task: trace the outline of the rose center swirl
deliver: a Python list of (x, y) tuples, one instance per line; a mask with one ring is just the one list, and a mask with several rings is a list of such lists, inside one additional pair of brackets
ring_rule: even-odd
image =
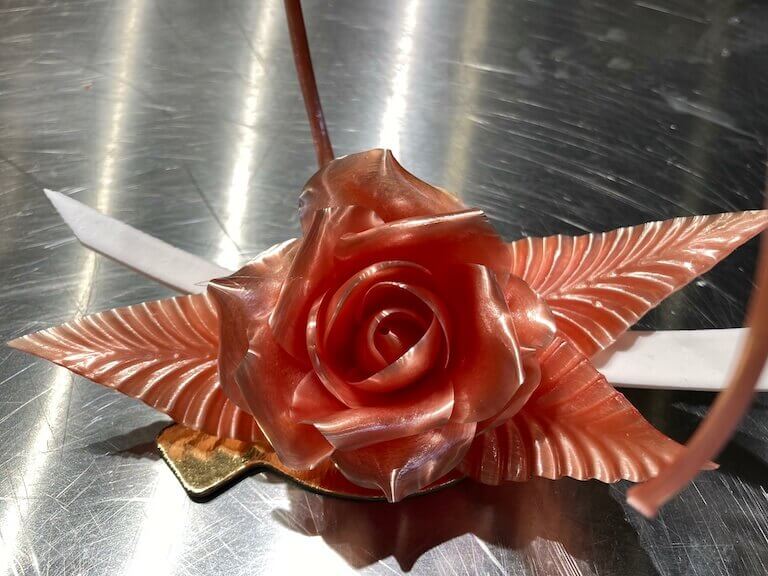
[(315, 372), (329, 391), (350, 407), (382, 402), (381, 394), (392, 393), (417, 384), (433, 371), (445, 368), (449, 360), (448, 329), (444, 308), (436, 294), (432, 273), (417, 264), (399, 261), (387, 261), (368, 266), (354, 275), (336, 290), (327, 292), (313, 306), (307, 329), (307, 346)]

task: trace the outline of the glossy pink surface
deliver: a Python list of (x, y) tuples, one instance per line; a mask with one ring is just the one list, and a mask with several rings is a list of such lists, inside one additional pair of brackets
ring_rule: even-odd
[(419, 491), (454, 469), (484, 482), (520, 481), (532, 476), (643, 480), (652, 476), (680, 447), (650, 426), (622, 395), (613, 389), (591, 364), (587, 356), (610, 343), (644, 313), (768, 225), (767, 211), (679, 219), (587, 236), (521, 240), (508, 246), (499, 238), (481, 212), (464, 208), (456, 198), (409, 175), (387, 152), (375, 150), (334, 160), (312, 177), (303, 194), (303, 238), (274, 247), (228, 278), (212, 281), (206, 295), (170, 299), (102, 313), (14, 341), (11, 345), (51, 360), (93, 380), (140, 399), (186, 425), (211, 433), (249, 441), (266, 436), (283, 463), (299, 470), (334, 463), (347, 478), (361, 486), (378, 488), (392, 501)]
[(536, 476), (555, 479), (567, 476), (582, 480), (596, 478), (609, 483), (622, 479), (640, 481), (655, 475), (661, 465), (668, 462), (682, 447), (653, 428), (627, 400), (609, 384), (605, 379), (575, 347), (562, 337), (557, 337), (548, 348), (538, 354), (541, 373), (540, 383), (522, 407), (511, 418), (477, 438), (459, 468), (462, 472), (484, 483), (497, 484), (507, 481), (521, 481)]
[(226, 394), (220, 383), (217, 370), (219, 347), (217, 311), (208, 295), (191, 295), (115, 309), (85, 317), (63, 325), (17, 339), (8, 344), (13, 347), (47, 359), (89, 379), (140, 400), (190, 427), (219, 436), (255, 441), (263, 438), (257, 423), (249, 413), (239, 407), (233, 397)]
[(651, 308), (701, 274), (705, 273), (737, 247), (765, 229), (768, 224), (768, 210), (679, 218), (577, 237), (559, 236), (519, 240), (510, 245), (513, 256), (512, 274), (526, 281), (547, 303), (556, 319), (558, 329), (574, 343), (578, 349), (589, 356), (607, 347)]
[(321, 168), (306, 184), (300, 198), (300, 211), (302, 226), (305, 231), (309, 228), (315, 211), (327, 207), (356, 205), (365, 207), (375, 212), (387, 222), (408, 217), (450, 213), (464, 209), (464, 205), (453, 195), (418, 179), (403, 168), (389, 150), (374, 149), (338, 158)]

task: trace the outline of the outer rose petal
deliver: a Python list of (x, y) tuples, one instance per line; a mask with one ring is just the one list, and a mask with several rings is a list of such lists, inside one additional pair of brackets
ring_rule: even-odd
[(542, 381), (529, 400), (516, 415), (505, 423), (477, 436), (467, 456), (459, 467), (462, 472), (484, 483), (497, 484), (506, 481), (523, 481), (535, 476), (556, 479), (564, 476), (613, 482), (623, 479), (642, 481), (657, 474), (661, 465), (669, 461), (683, 448), (651, 426), (631, 404), (605, 380), (585, 356), (581, 354), (564, 337), (557, 337), (549, 347), (540, 354)]
[(315, 300), (328, 289), (328, 284), (334, 275), (334, 252), (340, 237), (345, 234), (359, 232), (382, 223), (377, 214), (367, 209), (354, 206), (347, 206), (340, 208), (327, 209), (316, 212), (312, 225), (307, 232), (295, 257), (269, 321), (276, 340), (295, 358), (302, 361), (307, 361), (305, 334), (308, 314)]
[[(228, 278), (229, 282), (233, 282), (242, 287), (241, 297), (246, 301), (249, 317), (255, 319), (263, 319), (271, 312), (279, 295), (283, 283), (301, 243), (297, 240), (293, 239), (269, 248)], [(249, 410), (239, 387), (234, 385), (232, 379), (221, 382), (225, 394), (242, 409)], [(229, 350), (221, 350), (220, 354), (230, 354)]]
[(467, 210), (436, 216), (415, 217), (391, 222), (353, 234), (344, 235), (339, 241), (336, 251), (337, 259), (357, 269), (377, 261), (388, 260), (404, 260), (431, 268), (437, 265), (476, 264), (485, 266), (495, 271), (505, 281), (512, 263), (510, 250), (491, 225), (484, 213), (478, 210)]
[(554, 316), (546, 303), (521, 279), (515, 276), (510, 276), (504, 289), (505, 296), (512, 318), (516, 333), (520, 341), (521, 346), (530, 350), (536, 350), (547, 347), (553, 339), (557, 330)]
[(447, 374), (454, 386), (455, 404), (452, 420), (459, 422), (476, 422), (493, 417), (507, 404), (524, 379), (520, 351), (511, 316), (503, 293), (493, 273), (485, 267), (465, 265), (443, 272), (440, 281), (446, 283), (445, 295), (451, 321), (451, 356)]
[(421, 434), (382, 443), (351, 451), (336, 451), (331, 457), (339, 469), (350, 481), (361, 486), (381, 489), (390, 502), (395, 502), (422, 489), (454, 469), (464, 456), (473, 439), (476, 425), (451, 423), (444, 427)]
[(337, 450), (351, 450), (428, 431), (442, 426), (449, 421), (453, 407), (453, 392), (450, 383), (439, 378), (419, 383), (412, 389), (387, 396), (380, 405), (349, 408), (334, 398), (316, 376), (312, 374), (303, 380), (294, 393), (291, 412), (291, 416), (298, 421), (313, 424)]
[(348, 408), (327, 390), (314, 372), (309, 372), (300, 382), (294, 391), (290, 409), (290, 416), (296, 422), (304, 424), (310, 424), (315, 420), (331, 416)]
[(310, 227), (314, 211), (329, 207), (353, 205), (363, 206), (379, 214), (386, 222), (414, 216), (434, 215), (462, 210), (465, 206), (456, 197), (417, 178), (405, 170), (394, 158), (390, 150), (375, 149), (335, 159), (319, 170), (306, 184), (300, 200), (302, 226), (305, 231)]
[(478, 433), (487, 429), (500, 425), (504, 423), (516, 415), (527, 403), (540, 385), (542, 373), (540, 364), (538, 358), (532, 354), (528, 354), (523, 361), (525, 379), (506, 406), (495, 416), (478, 424)]
[(219, 377), (228, 389), (238, 389), (249, 411), (253, 415), (282, 462), (293, 468), (313, 468), (332, 452), (332, 448), (313, 426), (295, 423), (290, 417), (289, 411), (294, 390), (306, 373), (276, 342), (264, 317), (258, 318), (251, 315), (251, 291), (235, 278), (216, 281), (210, 285), (210, 294), (217, 305), (221, 322), (219, 366)]

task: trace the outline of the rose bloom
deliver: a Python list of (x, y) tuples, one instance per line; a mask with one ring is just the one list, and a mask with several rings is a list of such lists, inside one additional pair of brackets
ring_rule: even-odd
[(550, 310), (522, 280), (511, 275), (511, 252), (480, 211), (464, 209), (455, 198), (414, 178), (400, 167), (388, 152), (376, 150), (339, 159), (310, 180), (302, 196), (303, 239), (279, 245), (230, 277), (212, 282), (210, 292), (218, 307), (221, 325), (219, 372), (222, 387), (231, 400), (255, 417), (283, 463), (293, 468), (312, 468), (330, 457), (345, 477), (361, 486), (380, 489), (391, 502), (423, 489), (454, 469), (465, 456), (477, 436), (515, 416), (540, 381), (536, 353), (552, 341), (555, 329)]

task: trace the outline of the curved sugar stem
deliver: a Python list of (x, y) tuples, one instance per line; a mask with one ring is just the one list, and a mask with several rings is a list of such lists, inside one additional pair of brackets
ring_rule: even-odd
[(768, 233), (763, 233), (761, 243), (761, 248), (756, 277), (756, 287), (750, 302), (747, 323), (750, 327), (737, 364), (728, 386), (717, 398), (705, 420), (697, 429), (683, 452), (664, 470), (655, 478), (628, 491), (628, 503), (647, 517), (655, 516), (659, 508), (684, 488), (692, 481), (705, 463), (715, 457), (726, 443), (751, 404), (757, 383), (768, 356)]
[(334, 155), (323, 113), (310, 54), (300, 0), (284, 0), (295, 64), (311, 130), (319, 168), (334, 159)]

